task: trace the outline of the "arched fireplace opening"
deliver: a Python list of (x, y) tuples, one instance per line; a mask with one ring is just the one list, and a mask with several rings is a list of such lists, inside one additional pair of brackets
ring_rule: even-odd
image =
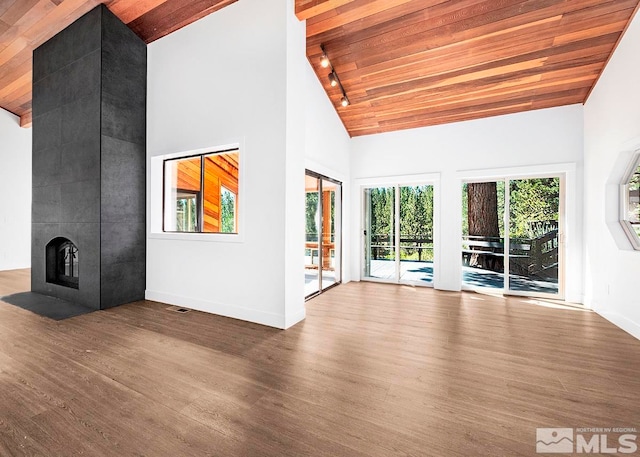
[(50, 241), (46, 247), (46, 282), (77, 289), (79, 288), (79, 254), (77, 246), (67, 238), (61, 237), (57, 237)]

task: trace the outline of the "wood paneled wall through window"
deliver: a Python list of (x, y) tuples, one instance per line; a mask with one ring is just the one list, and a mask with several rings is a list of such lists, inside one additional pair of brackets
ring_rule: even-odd
[[(203, 189), (202, 199), (203, 203), (203, 231), (215, 233), (221, 231), (221, 195), (223, 187), (235, 195), (235, 208), (236, 228), (238, 224), (239, 166), (239, 154), (235, 152), (220, 154), (204, 156), (204, 174), (201, 173), (201, 158), (197, 157), (187, 160), (179, 160), (177, 168), (177, 184), (179, 190), (199, 192)], [(204, 175), (204, 184), (201, 188), (201, 179)]]
[(237, 205), (239, 189), (238, 184), (238, 153), (225, 154), (210, 156), (206, 156), (204, 160), (204, 229), (205, 232), (220, 232), (222, 220), (221, 209), (221, 201), (222, 189), (225, 188), (236, 196), (236, 203), (235, 214), (237, 227), (237, 218), (238, 214)]

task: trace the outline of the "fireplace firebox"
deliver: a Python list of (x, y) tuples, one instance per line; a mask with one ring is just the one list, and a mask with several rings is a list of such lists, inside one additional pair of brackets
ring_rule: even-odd
[(62, 237), (58, 237), (50, 241), (46, 247), (46, 278), (47, 282), (71, 288), (78, 289), (79, 285), (79, 254), (78, 249), (72, 241)]

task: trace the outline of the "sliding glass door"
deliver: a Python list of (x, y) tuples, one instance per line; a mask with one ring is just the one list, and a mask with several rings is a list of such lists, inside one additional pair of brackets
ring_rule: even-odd
[(365, 270), (364, 274), (365, 278), (371, 278), (387, 280), (396, 280), (398, 268), (396, 256), (396, 226), (395, 218), (396, 210), (395, 187), (377, 187), (364, 190), (365, 206)]
[(463, 287), (499, 289), (514, 295), (545, 296), (562, 297), (561, 283), (562, 271), (562, 245), (561, 241), (563, 204), (562, 179), (558, 176), (551, 177), (511, 178), (485, 182), (469, 182), (463, 184), (463, 232), (462, 247)]
[(306, 222), (305, 237), (305, 296), (309, 298), (336, 284), (341, 283), (341, 191), (342, 187), (340, 182), (331, 179), (307, 170), (305, 178), (305, 192), (306, 196), (305, 213)]
[(363, 279), (422, 285), (431, 285), (433, 281), (433, 185), (421, 184), (422, 185), (403, 186), (399, 185), (379, 187), (368, 187), (363, 190), (364, 208), (364, 262)]
[(504, 189), (504, 180), (498, 181), (471, 182), (463, 184), (462, 250), (463, 282), (464, 286), (498, 289), (504, 289), (504, 276), (505, 261), (504, 256), (504, 210), (505, 206)]
[(560, 225), (560, 177), (545, 178), (515, 179), (509, 181), (509, 266), (508, 291), (515, 292), (558, 295), (559, 291), (560, 251), (559, 233)]
[(306, 198), (305, 213), (306, 219), (305, 242), (305, 295), (309, 296), (320, 292), (320, 260), (319, 256), (320, 242), (320, 179), (314, 176), (305, 175), (305, 192)]

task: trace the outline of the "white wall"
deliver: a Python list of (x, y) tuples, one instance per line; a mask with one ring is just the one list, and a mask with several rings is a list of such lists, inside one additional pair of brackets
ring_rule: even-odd
[(425, 175), (438, 179), (436, 204), (440, 209), (436, 288), (459, 291), (461, 280), (460, 251), (460, 184), (465, 178), (560, 172), (568, 174), (568, 203), (566, 299), (582, 302), (582, 225), (583, 109), (580, 105), (548, 109), (459, 123), (350, 139), (316, 76), (306, 60), (304, 49), (304, 23), (295, 20), (291, 3), (277, 0), (243, 0), (149, 45), (148, 148), (151, 166), (163, 155), (235, 143), (241, 146), (243, 188), (240, 198), (241, 236), (229, 243), (216, 237), (161, 234), (156, 222), (161, 191), (155, 170), (150, 175), (147, 297), (278, 327), (288, 327), (304, 317), (304, 281), (302, 247), (304, 236), (304, 167), (343, 181), (344, 282), (360, 277), (360, 184), (375, 177)]
[[(388, 176), (401, 176), (410, 180), (410, 175), (423, 174), (434, 174), (439, 177), (436, 203), (441, 209), (438, 224), (440, 254), (435, 263), (435, 288), (459, 291), (461, 283), (460, 241), (461, 231), (461, 179), (500, 176), (559, 171), (568, 172), (569, 222), (567, 229), (567, 268), (565, 297), (572, 301), (581, 301), (582, 281), (581, 257), (582, 253), (581, 206), (583, 140), (582, 105), (563, 107), (533, 111), (484, 119), (354, 138), (351, 153), (351, 173), (354, 184), (352, 191), (352, 215), (361, 215), (360, 185), (373, 177)], [(352, 225), (352, 240), (358, 240), (361, 229), (359, 216), (355, 216)], [(354, 241), (351, 245), (351, 258), (360, 259), (360, 243)], [(352, 264), (352, 280), (360, 276), (360, 262), (355, 260)]]
[(305, 155), (307, 163), (324, 168), (330, 172), (336, 173), (345, 178), (349, 175), (350, 167), (350, 150), (351, 144), (350, 139), (331, 101), (327, 95), (311, 66), (308, 62), (305, 66), (306, 98), (306, 134)]
[[(154, 183), (157, 176), (149, 175), (149, 214), (152, 219), (147, 248), (147, 297), (153, 299), (274, 326), (285, 327), (304, 318), (303, 287), (303, 269), (300, 268), (299, 290), (287, 295), (285, 290), (286, 274), (298, 260), (293, 260), (290, 245), (284, 241), (288, 232), (299, 233), (299, 257), (302, 257), (304, 217), (303, 205), (304, 165), (302, 160), (287, 162), (296, 152), (288, 148), (304, 148), (304, 141), (294, 133), (304, 127), (292, 117), (301, 112), (291, 99), (300, 89), (288, 84), (301, 69), (295, 67), (301, 56), (287, 56), (287, 52), (305, 52), (302, 48), (296, 50), (293, 39), (304, 43), (299, 24), (292, 22), (290, 6), (280, 0), (244, 0), (231, 5), (149, 45), (148, 54), (148, 157), (235, 143), (240, 143), (242, 159), (242, 193), (239, 197), (242, 236), (235, 242), (220, 241), (220, 236), (211, 238), (165, 235), (154, 229), (154, 202), (161, 200), (161, 192)], [(302, 196), (289, 198), (291, 189), (298, 186)], [(292, 227), (287, 227), (287, 210), (292, 210)]]
[(636, 287), (640, 271), (640, 251), (633, 251), (618, 223), (618, 185), (634, 151), (640, 149), (640, 86), (637, 81), (640, 70), (640, 15), (636, 15), (587, 102), (584, 109), (585, 153), (585, 287), (586, 300), (594, 309), (640, 339), (640, 296)]
[(0, 245), (0, 270), (6, 270), (30, 267), (31, 235), (31, 198), (32, 190), (31, 165), (32, 161), (31, 146), (31, 130), (19, 127), (19, 118), (0, 108), (0, 196), (0, 240), (4, 241)]
[(306, 58), (306, 25), (295, 17), (294, 2), (286, 1), (286, 8), (286, 123), (285, 182), (285, 211), (284, 215), (285, 271), (285, 329), (304, 318), (305, 314), (304, 301), (304, 268), (305, 218), (305, 194), (304, 161), (306, 110), (305, 96), (306, 90), (305, 70), (308, 65)]
[(351, 259), (349, 247), (351, 243), (351, 223), (350, 210), (351, 206), (350, 173), (350, 139), (331, 101), (328, 97), (308, 61), (304, 67), (304, 75), (306, 87), (305, 103), (306, 107), (305, 152), (305, 168), (342, 182), (342, 266), (342, 282), (345, 283), (351, 280), (351, 270), (350, 265)]

